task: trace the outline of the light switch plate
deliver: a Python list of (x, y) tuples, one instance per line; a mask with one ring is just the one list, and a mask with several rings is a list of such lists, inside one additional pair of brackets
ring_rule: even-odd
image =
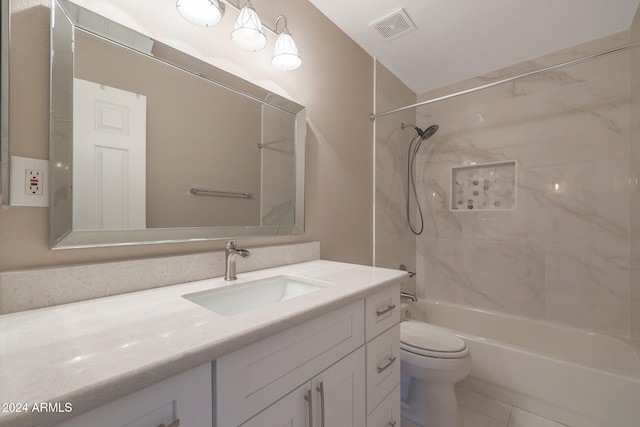
[[(10, 206), (24, 206), (49, 207), (49, 187), (48, 160), (11, 156), (10, 196)], [(39, 184), (42, 194), (30, 194), (26, 192), (27, 182), (27, 170), (32, 171), (40, 171), (42, 176)]]

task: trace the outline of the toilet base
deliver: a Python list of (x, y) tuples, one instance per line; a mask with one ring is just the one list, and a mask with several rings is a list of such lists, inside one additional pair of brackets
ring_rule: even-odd
[(441, 383), (431, 384), (416, 378), (411, 378), (409, 389), (408, 399), (402, 401), (401, 416), (425, 427), (462, 427), (462, 423), (458, 405), (453, 384), (445, 384)]

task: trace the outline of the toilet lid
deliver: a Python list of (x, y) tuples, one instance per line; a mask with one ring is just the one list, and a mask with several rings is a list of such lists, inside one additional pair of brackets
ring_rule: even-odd
[(459, 353), (467, 353), (467, 347), (465, 342), (450, 330), (423, 322), (405, 321), (401, 323), (401, 348), (411, 352), (433, 357), (460, 357), (464, 355)]

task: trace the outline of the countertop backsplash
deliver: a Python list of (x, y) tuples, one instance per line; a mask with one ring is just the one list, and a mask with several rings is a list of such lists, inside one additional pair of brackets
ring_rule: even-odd
[[(224, 250), (206, 253), (104, 263), (4, 272), (0, 272), (0, 314), (4, 314), (52, 306), (176, 284), (223, 276), (225, 267)], [(237, 269), (239, 273), (320, 259), (320, 242), (310, 242), (284, 245), (249, 248), (252, 253), (251, 257), (237, 261)]]

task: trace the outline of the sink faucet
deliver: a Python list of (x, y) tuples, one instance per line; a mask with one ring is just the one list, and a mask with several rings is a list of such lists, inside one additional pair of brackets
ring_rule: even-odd
[(226, 242), (225, 247), (225, 275), (224, 280), (228, 281), (232, 281), (237, 279), (236, 272), (236, 256), (238, 255), (244, 258), (250, 258), (251, 252), (245, 249), (241, 249), (236, 247), (236, 242), (232, 240)]

